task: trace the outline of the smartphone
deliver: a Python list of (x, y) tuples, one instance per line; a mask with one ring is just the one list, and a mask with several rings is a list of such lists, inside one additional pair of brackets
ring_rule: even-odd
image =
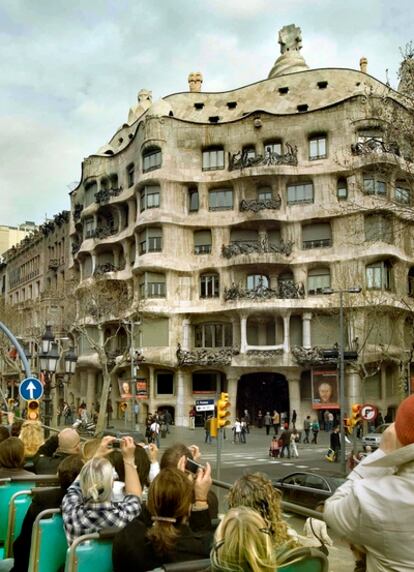
[(204, 469), (204, 467), (198, 463), (193, 460), (189, 458), (187, 458), (186, 465), (185, 467), (187, 471), (192, 472), (190, 473), (196, 474), (199, 468)]

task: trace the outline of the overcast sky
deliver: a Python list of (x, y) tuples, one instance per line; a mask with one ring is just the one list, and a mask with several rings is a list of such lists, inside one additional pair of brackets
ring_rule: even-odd
[(0, 43), (2, 72), (0, 76), (0, 224), (16, 224), (31, 219), (37, 223), (69, 206), (68, 192), (72, 184), (80, 179), (81, 160), (107, 142), (116, 129), (126, 121), (129, 107), (136, 102), (136, 93), (143, 87), (152, 90), (154, 101), (170, 93), (188, 90), (187, 79), (189, 71), (202, 71), (204, 78), (203, 91), (217, 91), (231, 89), (266, 78), (279, 52), (277, 33), (282, 26), (294, 23), (302, 28), (303, 54), (309, 67), (349, 67), (358, 69), (360, 56), (368, 57), (368, 72), (384, 82), (387, 68), (392, 87), (396, 87), (401, 47), (414, 38), (413, 26), (414, 4), (411, 0), (401, 0), (397, 3), (383, 0), (198, 0), (0, 0)]

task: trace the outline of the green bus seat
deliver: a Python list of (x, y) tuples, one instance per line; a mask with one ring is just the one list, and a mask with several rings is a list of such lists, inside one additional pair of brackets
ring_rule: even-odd
[(299, 548), (293, 549), (284, 554), (281, 562), (278, 563), (277, 572), (328, 572), (329, 568), (328, 569), (329, 563), (328, 558), (322, 552), (316, 548), (306, 547)]
[(8, 524), (4, 550), (5, 558), (9, 558), (13, 557), (13, 541), (19, 536), (25, 516), (30, 506), (32, 499), (31, 490), (24, 490), (14, 494), (11, 498), (9, 503)]
[(66, 561), (65, 572), (90, 572), (94, 570), (101, 572), (113, 572), (112, 559), (112, 546), (113, 538), (119, 529), (107, 529), (97, 533), (93, 533), (81, 536), (75, 540), (69, 548)]
[(6, 540), (8, 526), (9, 504), (10, 500), (16, 492), (31, 490), (35, 485), (33, 481), (14, 481), (11, 479), (0, 479), (0, 545), (3, 546)]
[(42, 512), (36, 517), (32, 533), (31, 547), (28, 572), (56, 572), (65, 565), (66, 555), (68, 547), (60, 509), (49, 509)]

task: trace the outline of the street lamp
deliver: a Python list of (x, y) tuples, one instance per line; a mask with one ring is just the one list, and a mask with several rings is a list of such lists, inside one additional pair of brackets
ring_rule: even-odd
[[(45, 413), (45, 425), (49, 427), (52, 415), (51, 408), (51, 400), (50, 393), (52, 389), (56, 389), (51, 384), (51, 377), (56, 371), (58, 363), (61, 357), (61, 354), (52, 332), (50, 325), (47, 325), (44, 333), (41, 339), (41, 343), (42, 351), (38, 354), (40, 369), (44, 374), (44, 391)], [(75, 373), (77, 357), (72, 346), (67, 352), (64, 358), (65, 366), (65, 373), (71, 375)], [(46, 436), (48, 436), (49, 430), (45, 429)]]
[(339, 319), (339, 370), (339, 394), (340, 416), (340, 438), (341, 443), (340, 454), (340, 460), (342, 473), (346, 475), (346, 469), (345, 432), (343, 419), (346, 411), (345, 392), (344, 369), (344, 327), (343, 304), (343, 293), (356, 294), (361, 292), (361, 287), (350, 287), (346, 289), (339, 289), (335, 290), (331, 288), (323, 288), (323, 294), (330, 295), (335, 293), (339, 293), (339, 308), (340, 312)]

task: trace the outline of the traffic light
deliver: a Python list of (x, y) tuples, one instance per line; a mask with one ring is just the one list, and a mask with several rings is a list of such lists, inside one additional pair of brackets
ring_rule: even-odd
[(231, 424), (229, 417), (230, 417), (230, 412), (229, 410), (231, 405), (229, 401), (228, 393), (221, 392), (220, 397), (217, 403), (217, 429), (223, 428)]
[(39, 419), (40, 415), (40, 405), (38, 400), (29, 400), (27, 406), (27, 419), (30, 421), (36, 421)]
[(353, 404), (351, 410), (352, 408), (352, 413), (349, 422), (350, 427), (352, 428), (360, 422), (361, 420), (360, 414), (361, 410), (361, 404)]

